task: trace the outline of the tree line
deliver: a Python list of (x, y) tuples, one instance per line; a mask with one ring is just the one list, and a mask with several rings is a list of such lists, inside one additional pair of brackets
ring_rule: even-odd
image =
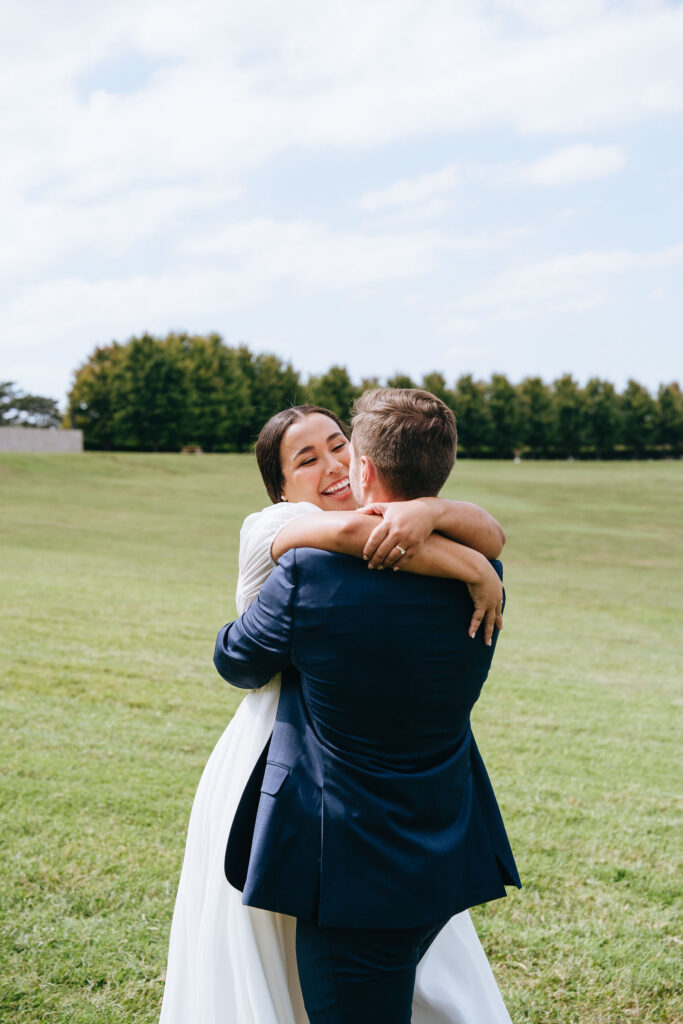
[(283, 407), (307, 402), (329, 408), (346, 421), (354, 398), (369, 386), (422, 387), (441, 397), (456, 414), (460, 455), (481, 458), (633, 458), (679, 456), (683, 453), (683, 397), (677, 383), (661, 385), (656, 396), (632, 379), (620, 394), (609, 381), (593, 378), (583, 388), (568, 374), (548, 384), (533, 375), (515, 385), (500, 373), (483, 382), (463, 374), (451, 387), (440, 372), (428, 373), (418, 382), (401, 373), (382, 381), (370, 377), (354, 383), (344, 367), (334, 365), (324, 374), (303, 380), (293, 365), (271, 354), (254, 354), (245, 346), (229, 347), (217, 333), (206, 336), (172, 333), (161, 339), (148, 334), (96, 348), (75, 374), (64, 423), (83, 430), (85, 448), (99, 450), (175, 451), (193, 444), (205, 451), (248, 451), (265, 421)]
[(0, 381), (0, 426), (26, 426), (42, 428), (57, 427), (61, 425), (62, 419), (56, 400), (23, 392), (14, 382)]

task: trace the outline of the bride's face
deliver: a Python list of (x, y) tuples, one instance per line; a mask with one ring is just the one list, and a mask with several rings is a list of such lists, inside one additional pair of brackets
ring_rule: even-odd
[(282, 496), (289, 502), (307, 501), (315, 504), (324, 510), (350, 510), (356, 507), (349, 483), (349, 468), (350, 452), (349, 443), (335, 422), (323, 414), (314, 413), (291, 424), (283, 436), (280, 447), (280, 459), (284, 483)]

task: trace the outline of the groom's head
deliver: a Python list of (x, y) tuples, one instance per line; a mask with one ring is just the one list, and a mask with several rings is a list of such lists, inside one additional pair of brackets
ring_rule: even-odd
[(455, 463), (457, 434), (454, 415), (445, 403), (431, 393), (416, 389), (381, 388), (367, 391), (354, 404), (352, 423), (351, 485), (357, 501), (362, 504), (372, 501), (408, 499), (439, 494)]

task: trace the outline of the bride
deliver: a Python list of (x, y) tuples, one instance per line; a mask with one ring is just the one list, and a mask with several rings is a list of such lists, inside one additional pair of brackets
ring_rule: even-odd
[[(369, 569), (391, 568), (465, 580), (475, 605), (469, 634), (473, 635), (480, 623), (489, 639), (495, 624), (500, 628), (500, 582), (486, 559), (497, 557), (505, 540), (501, 527), (482, 508), (432, 497), (356, 510), (348, 481), (349, 445), (344, 426), (330, 410), (302, 405), (278, 413), (263, 427), (256, 446), (257, 461), (272, 505), (247, 517), (241, 531), (237, 607), (240, 615), (255, 599), (279, 557), (292, 547), (309, 546), (367, 557)], [(295, 952), (295, 919), (242, 905), (241, 894), (227, 883), (223, 869), (226, 841), (237, 805), (249, 776), (273, 729), (280, 687), (280, 676), (245, 697), (209, 758), (195, 795), (171, 930), (167, 972), (160, 1024), (308, 1024), (298, 979)], [(413, 1024), (510, 1024), (510, 1020), (468, 912), (453, 916), (434, 942), (418, 967), (413, 1004)]]

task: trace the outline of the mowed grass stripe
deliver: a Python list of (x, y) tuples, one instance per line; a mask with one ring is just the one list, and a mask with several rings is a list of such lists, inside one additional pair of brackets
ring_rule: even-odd
[[(2, 663), (0, 756), (2, 764), (0, 1019), (10, 1022), (152, 1022), (158, 1017), (171, 915), (191, 802), (205, 760), (241, 698), (214, 673), (211, 658), (216, 628), (233, 616), (239, 528), (245, 515), (267, 503), (252, 457), (87, 454), (80, 456), (0, 455), (0, 559), (4, 576), (0, 621)], [(680, 979), (680, 727), (681, 505), (683, 477), (679, 463), (499, 463), (462, 461), (443, 493), (483, 503), (506, 527), (505, 576), (509, 599), (497, 659), (474, 716), (475, 731), (497, 792), (525, 884), (523, 891), (472, 913), (514, 1021), (597, 1024), (627, 1021), (671, 1022), (683, 1020)]]

